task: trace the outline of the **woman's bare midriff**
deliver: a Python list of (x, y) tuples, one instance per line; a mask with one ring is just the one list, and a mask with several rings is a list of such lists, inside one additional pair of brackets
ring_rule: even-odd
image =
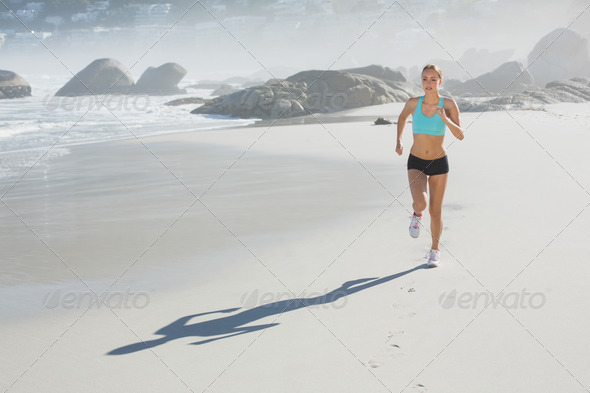
[(413, 134), (414, 142), (411, 148), (410, 153), (415, 156), (424, 160), (432, 160), (444, 157), (446, 154), (443, 143), (444, 141), (444, 135)]

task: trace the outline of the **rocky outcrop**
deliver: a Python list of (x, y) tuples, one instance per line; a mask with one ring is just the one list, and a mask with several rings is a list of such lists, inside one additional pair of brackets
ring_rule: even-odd
[(171, 101), (165, 103), (164, 105), (169, 106), (177, 106), (193, 104), (202, 104), (210, 101), (209, 99), (205, 99), (200, 97), (186, 97), (188, 98), (184, 98)]
[(371, 76), (379, 79), (386, 80), (402, 82), (407, 82), (406, 78), (403, 76), (402, 72), (394, 70), (390, 68), (379, 65), (372, 65), (368, 66), (359, 68), (340, 70), (344, 72), (365, 75)]
[(127, 67), (115, 59), (106, 58), (96, 60), (91, 63), (85, 68), (79, 72), (54, 95), (59, 96), (72, 96), (95, 95), (101, 95), (106, 93), (115, 94), (124, 94), (128, 93), (134, 82)]
[(329, 94), (346, 97), (346, 109), (354, 108), (362, 106), (381, 104), (391, 102), (403, 102), (413, 96), (421, 94), (422, 90), (411, 83), (398, 81), (384, 80), (369, 76), (338, 71), (305, 71), (296, 74), (286, 79), (289, 82), (302, 84), (305, 88), (308, 94), (322, 95), (327, 98)]
[(590, 78), (574, 78), (570, 80), (555, 81), (548, 83), (545, 89), (540, 89), (509, 95), (503, 95), (495, 99), (478, 99), (460, 98), (456, 100), (461, 111), (477, 111), (475, 112), (514, 109), (524, 109), (537, 108), (545, 104), (552, 104), (565, 102), (576, 103), (581, 103), (590, 102)]
[(576, 77), (583, 77), (590, 76), (590, 61), (588, 53), (588, 41), (576, 33), (570, 30), (561, 28), (553, 31), (542, 38), (536, 45), (528, 56), (528, 61), (530, 65), (529, 70), (538, 85), (542, 87), (547, 83), (551, 81), (569, 79)]
[(381, 117), (378, 117), (374, 122), (375, 125), (388, 125), (392, 124), (392, 122)]
[(146, 69), (137, 82), (131, 90), (132, 93), (137, 94), (164, 95), (181, 94), (187, 92), (183, 89), (179, 89), (177, 85), (183, 79), (187, 72), (183, 67), (176, 63), (167, 63), (157, 67), (150, 67)]
[(114, 59), (107, 58), (95, 60), (78, 73), (54, 95), (59, 96), (73, 96), (115, 94), (134, 94), (167, 95), (186, 93), (184, 89), (179, 89), (177, 85), (187, 72), (183, 67), (175, 63), (167, 63), (157, 67), (148, 67), (135, 84), (129, 70), (121, 63)]
[(215, 114), (224, 115), (241, 118), (260, 118), (264, 119), (273, 118), (277, 118), (283, 113), (283, 117), (292, 117), (307, 114), (301, 102), (296, 99), (304, 93), (297, 85), (283, 81), (272, 80), (263, 85), (249, 88), (224, 96), (216, 98), (191, 112), (194, 114)]
[(211, 95), (216, 96), (222, 96), (226, 95), (231, 94), (237, 91), (237, 89), (232, 86), (227, 84), (223, 84), (216, 89), (211, 93)]
[(455, 84), (451, 88), (448, 83), (444, 85), (455, 95), (463, 96), (488, 97), (491, 95), (497, 95), (501, 93), (510, 94), (518, 93), (536, 88), (533, 78), (523, 65), (517, 62), (509, 62), (502, 65), (493, 71), (479, 76), (478, 77), (459, 84)]
[(271, 119), (292, 117), (306, 115), (313, 113), (329, 113), (341, 110), (393, 102), (403, 102), (412, 96), (421, 95), (421, 89), (414, 85), (406, 82), (383, 80), (369, 76), (338, 71), (323, 71), (315, 70), (301, 72), (290, 77), (285, 80), (271, 80), (263, 85), (249, 88), (221, 97), (217, 98), (190, 112), (197, 114), (220, 114), (234, 117)]
[(0, 99), (11, 98), (20, 98), (28, 96), (31, 96), (31, 87), (28, 82), (17, 74), (11, 71), (0, 70)]

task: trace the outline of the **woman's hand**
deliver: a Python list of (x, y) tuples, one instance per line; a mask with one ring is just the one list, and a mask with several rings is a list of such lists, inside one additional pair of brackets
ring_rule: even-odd
[(456, 138), (460, 140), (464, 140), (464, 131), (461, 126), (461, 122), (459, 116), (459, 110), (457, 104), (451, 99), (446, 99), (445, 102), (449, 101), (449, 108), (447, 108), (449, 112), (449, 116), (447, 116), (445, 108), (436, 108), (436, 113), (440, 114), (441, 119), (447, 126)]
[(401, 142), (398, 142), (395, 150), (398, 155), (402, 155), (403, 151), (403, 146)]
[(446, 114), (445, 108), (437, 107), (435, 113), (440, 115), (442, 121), (446, 124), (447, 124), (449, 120)]

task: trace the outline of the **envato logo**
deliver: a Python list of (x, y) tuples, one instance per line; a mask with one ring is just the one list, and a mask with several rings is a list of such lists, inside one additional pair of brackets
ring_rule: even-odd
[(313, 93), (307, 94), (305, 98), (294, 95), (290, 95), (286, 93), (280, 94), (263, 93), (257, 94), (243, 95), (240, 103), (245, 109), (250, 110), (258, 108), (264, 111), (271, 111), (275, 105), (282, 102), (286, 103), (291, 102), (291, 106), (295, 101), (304, 108), (312, 112), (333, 112), (343, 110), (347, 108), (349, 101), (348, 95), (344, 93), (332, 93), (328, 92), (320, 93)]
[(528, 292), (525, 288), (520, 292), (501, 292), (499, 295), (495, 296), (488, 292), (463, 292), (459, 293), (455, 288), (452, 291), (443, 293), (439, 298), (439, 303), (442, 308), (449, 309), (455, 307), (463, 309), (474, 309), (480, 306), (486, 307), (492, 306), (495, 310), (500, 304), (503, 308), (510, 309), (538, 309), (544, 306), (546, 302), (546, 297), (544, 293), (538, 292)]
[(305, 103), (306, 107), (311, 110), (323, 111), (327, 109), (334, 111), (338, 111), (342, 110), (346, 108), (348, 104), (348, 95), (344, 93), (312, 93), (307, 96)]
[(44, 296), (43, 301), (44, 306), (49, 309), (60, 308), (69, 309), (90, 308), (90, 307), (98, 309), (105, 307), (113, 309), (129, 309), (131, 308), (142, 309), (148, 306), (150, 302), (149, 294), (145, 291), (133, 292), (128, 289), (124, 291), (120, 291), (106, 292), (99, 296), (95, 293), (91, 291), (80, 292), (76, 291), (62, 291), (62, 289), (58, 289), (49, 292)]
[(148, 95), (125, 95), (67, 96), (56, 96), (46, 95), (43, 99), (43, 105), (46, 111), (52, 111), (60, 109), (66, 111), (94, 111), (98, 112), (102, 111), (106, 112), (125, 111), (146, 111), (150, 106), (150, 99)]
[[(346, 306), (347, 302), (347, 293), (344, 291), (331, 291), (303, 293), (298, 297), (289, 292), (261, 292), (257, 289), (253, 291), (245, 293), (241, 296), (241, 304), (243, 308), (252, 308), (257, 307), (270, 308), (274, 307), (284, 309), (285, 307), (299, 307), (302, 303), (305, 307), (328, 308), (340, 309)], [(289, 306), (289, 301), (293, 301), (291, 305)]]

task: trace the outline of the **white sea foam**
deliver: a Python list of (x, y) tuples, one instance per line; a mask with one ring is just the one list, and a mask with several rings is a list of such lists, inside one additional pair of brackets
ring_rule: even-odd
[(220, 116), (191, 115), (190, 111), (198, 105), (178, 106), (167, 106), (163, 104), (169, 101), (190, 96), (210, 96), (212, 90), (191, 90), (191, 94), (165, 97), (141, 95), (133, 96), (112, 95), (108, 96), (54, 97), (54, 92), (70, 78), (62, 76), (53, 78), (47, 75), (27, 76), (33, 89), (33, 96), (15, 100), (3, 100), (0, 110), (0, 178), (17, 175), (26, 167), (34, 164), (40, 152), (51, 150), (57, 152), (47, 156), (43, 159), (66, 154), (67, 150), (56, 149), (78, 144), (84, 144), (181, 132), (217, 129), (252, 124), (254, 120), (237, 119)]
[(34, 166), (37, 165), (47, 165), (51, 160), (65, 155), (69, 153), (69, 149), (61, 147), (63, 148), (43, 149), (29, 149), (14, 151), (4, 152), (0, 154), (0, 179), (18, 178), (24, 174)]

